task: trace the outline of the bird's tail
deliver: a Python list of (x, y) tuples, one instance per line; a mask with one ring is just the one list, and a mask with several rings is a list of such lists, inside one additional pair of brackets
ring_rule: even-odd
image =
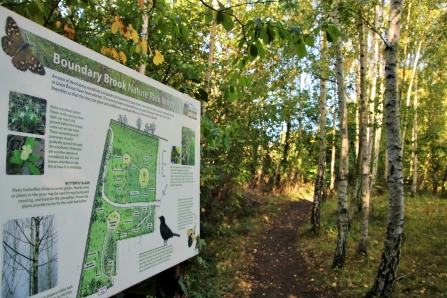
[(172, 233), (173, 237), (174, 236), (180, 237), (180, 235), (175, 233)]

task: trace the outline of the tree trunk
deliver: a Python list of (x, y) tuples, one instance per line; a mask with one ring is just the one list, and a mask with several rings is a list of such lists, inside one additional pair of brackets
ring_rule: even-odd
[[(339, 38), (335, 44), (336, 61), (337, 92), (339, 101), (339, 113), (340, 137), (341, 141), (340, 148), (339, 188), (338, 201), (338, 229), (337, 244), (332, 265), (333, 268), (338, 268), (343, 267), (345, 260), (348, 229), (347, 205), (348, 189), (348, 177), (349, 155), (348, 132), (347, 117), (346, 98), (344, 86), (343, 56), (342, 51), (341, 38)], [(335, 9), (332, 14), (333, 23), (338, 27), (339, 26), (337, 9)]]
[(326, 140), (326, 86), (327, 80), (325, 79), (326, 75), (325, 71), (327, 58), (327, 43), (324, 37), (324, 34), (322, 34), (321, 49), (321, 68), (320, 91), (319, 101), (320, 111), (320, 152), (319, 157), (317, 174), (314, 189), (313, 205), (312, 210), (311, 220), (312, 230), (315, 231), (319, 228), (320, 224), (320, 205), (322, 200), (324, 179), (326, 160), (326, 153), (327, 149)]
[(334, 113), (333, 117), (334, 117), (333, 121), (334, 125), (333, 132), (333, 139), (331, 153), (331, 172), (330, 191), (330, 195), (332, 196), (334, 192), (336, 175), (335, 174), (335, 162), (336, 150), (335, 143), (336, 127), (335, 129), (336, 117), (335, 110), (334, 108)]
[(403, 228), (404, 212), (404, 203), (401, 140), (398, 89), (398, 78), (397, 59), (400, 30), (400, 24), (402, 4), (402, 0), (393, 0), (390, 4), (390, 14), (386, 50), (386, 66), (385, 70), (386, 82), (386, 119), (387, 145), (389, 164), (389, 175), (388, 179), (389, 197), (388, 223), (385, 242), (380, 266), (372, 288), (366, 296), (390, 297), (396, 280), (398, 266), (400, 259)]
[[(147, 34), (148, 28), (148, 17), (146, 13), (144, 13), (142, 17), (143, 21), (141, 35), (141, 40), (146, 41), (147, 43), (148, 32)], [(146, 65), (146, 63), (143, 63), (139, 68), (139, 73), (145, 75)], [(143, 2), (146, 4), (146, 1)]]
[(408, 90), (406, 102), (404, 117), (403, 121), (402, 134), (401, 141), (402, 139), (402, 147), (401, 152), (402, 150), (402, 156), (403, 156), (405, 140), (406, 131), (408, 119), (408, 108), (410, 105), (411, 94), (412, 90), (412, 86), (417, 69), (418, 62), (420, 55), (420, 53), (422, 42), (419, 42), (418, 48), (416, 53), (414, 62), (413, 69), (410, 80)]
[(377, 128), (375, 132), (374, 141), (374, 154), (372, 164), (372, 170), (370, 184), (370, 189), (372, 193), (375, 185), (378, 167), (378, 163), (380, 147), (380, 143), (381, 139), (383, 122), (383, 113), (384, 113), (383, 109), (384, 105), (383, 104), (384, 98), (383, 94), (384, 86), (384, 66), (383, 59), (379, 59), (383, 62), (380, 63), (379, 72), (380, 83), (379, 88), (379, 93), (380, 95), (378, 101), (378, 111), (376, 114), (376, 120), (375, 124)]
[(285, 144), (284, 144), (282, 161), (281, 159), (280, 163), (279, 170), (277, 169), (276, 179), (276, 183), (275, 185), (278, 190), (280, 188), (281, 176), (284, 172), (285, 173), (290, 145), (290, 137), (291, 125), (292, 125), (290, 120), (288, 120), (286, 124)]
[[(209, 48), (208, 58), (207, 65), (207, 71), (205, 76), (204, 89), (208, 94), (209, 91), (210, 80), (211, 76), (212, 70), (211, 68), (214, 60), (214, 53), (216, 34), (216, 23), (217, 22), (213, 21), (211, 27), (210, 35)], [(206, 111), (207, 103), (203, 101), (202, 102), (202, 117), (205, 115)], [(211, 4), (215, 7), (217, 6), (217, 3), (215, 3)]]
[[(356, 132), (355, 152), (356, 156), (355, 163), (354, 189), (349, 206), (348, 217), (349, 225), (348, 227), (350, 228), (352, 222), (356, 211), (361, 209), (360, 193), (361, 186), (362, 180), (361, 182), (362, 177), (361, 173), (362, 169), (362, 148), (363, 144), (360, 139), (362, 123), (361, 113), (359, 112), (361, 103), (362, 91), (362, 74), (362, 66), (359, 62), (358, 67), (356, 83), (356, 88), (358, 109), (356, 109)], [(363, 24), (359, 18), (357, 21), (357, 27), (360, 33), (359, 38), (358, 52), (361, 57), (362, 46), (364, 46), (363, 33)], [(363, 59), (360, 57), (360, 61)]]
[(414, 107), (413, 133), (412, 134), (412, 157), (413, 175), (412, 179), (411, 192), (413, 196), (416, 196), (417, 191), (418, 175), (418, 152), (417, 154), (418, 146), (418, 87), (417, 82), (418, 84), (418, 77), (416, 73), (415, 84)]
[(35, 242), (33, 247), (32, 262), (33, 273), (32, 276), (33, 281), (32, 286), (32, 295), (34, 295), (38, 293), (38, 265), (39, 259), (40, 237), (40, 217), (36, 217), (31, 219), (34, 220), (35, 233), (34, 231), (35, 237)]
[(362, 207), (362, 216), (359, 243), (357, 253), (360, 255), (366, 255), (367, 251), (367, 245), (369, 217), (369, 206), (370, 194), (369, 185), (370, 163), (369, 141), (368, 116), (368, 110), (366, 88), (366, 52), (364, 28), (362, 24), (360, 32), (360, 81), (361, 85), (360, 104), (361, 127), (360, 128), (361, 158), (361, 178), (360, 191)]

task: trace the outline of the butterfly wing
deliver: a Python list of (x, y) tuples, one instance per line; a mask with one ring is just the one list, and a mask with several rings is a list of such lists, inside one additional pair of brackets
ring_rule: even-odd
[(28, 56), (27, 64), (28, 62), (28, 69), (33, 73), (41, 75), (45, 75), (45, 70), (39, 59), (36, 58), (32, 52), (28, 49), (28, 51), (32, 54), (29, 56), (28, 54), (27, 58)]
[(25, 72), (28, 68), (33, 73), (41, 75), (45, 75), (45, 70), (41, 63), (35, 56), (32, 52), (27, 43), (25, 43), (24, 39), (16, 22), (12, 17), (8, 17), (6, 21), (5, 31), (7, 36), (2, 37), (2, 47), (5, 53), (12, 57), (12, 64), (18, 69)]

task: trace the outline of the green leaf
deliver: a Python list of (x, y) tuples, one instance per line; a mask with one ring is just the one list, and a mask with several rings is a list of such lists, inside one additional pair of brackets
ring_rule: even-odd
[(251, 44), (250, 47), (250, 55), (254, 58), (256, 58), (258, 54), (258, 50), (255, 44)]
[(167, 34), (169, 30), (169, 26), (167, 25), (163, 25), (165, 26), (161, 27), (160, 33), (161, 37), (166, 37)]
[(41, 174), (39, 170), (33, 163), (27, 162), (27, 165), (29, 169), (31, 174), (34, 175), (39, 175)]
[(210, 24), (213, 20), (214, 15), (212, 10), (211, 9), (207, 9), (205, 13), (205, 23), (206, 25)]
[(256, 40), (256, 44), (258, 52), (258, 54), (261, 59), (265, 58), (265, 51), (262, 45), (259, 40)]
[(328, 40), (330, 42), (335, 42), (337, 41), (339, 36), (340, 36), (340, 32), (337, 27), (331, 25), (326, 28), (327, 41)]
[(230, 150), (230, 139), (228, 135), (226, 134), (224, 134), (224, 145), (226, 150)]
[(96, 9), (95, 0), (89, 0), (89, 1), (90, 10), (91, 8), (93, 12), (96, 12)]
[(246, 41), (242, 38), (239, 42), (238, 44), (238, 48), (240, 49), (244, 46), (245, 42)]
[(28, 160), (31, 162), (36, 161), (41, 157), (31, 154), (30, 154)]
[(218, 135), (219, 131), (219, 129), (217, 128), (215, 128), (210, 131), (210, 136), (213, 136)]
[(304, 58), (307, 54), (306, 46), (305, 45), (302, 39), (302, 37), (301, 36), (296, 45), (296, 52), (298, 56), (298, 58)]
[(253, 21), (257, 26), (258, 28), (262, 28), (263, 26), (262, 20), (258, 17), (257, 17), (253, 19)]
[(245, 77), (241, 76), (240, 78), (239, 76), (239, 85), (242, 87), (246, 86), (246, 82)]
[(225, 7), (219, 0), (218, 3), (220, 10), (224, 10), (225, 8)]
[(217, 11), (216, 18), (216, 22), (217, 24), (221, 24), (223, 23), (225, 18), (225, 14), (224, 13), (219, 11), (218, 13)]
[(268, 38), (268, 43), (270, 44), (276, 37), (276, 33), (275, 29), (271, 26), (268, 26), (267, 30)]
[(260, 32), (260, 37), (263, 41), (264, 44), (269, 44), (269, 36), (267, 32), (268, 30), (269, 25), (267, 26), (263, 26), (263, 27)]
[(311, 36), (305, 36), (304, 39), (305, 44), (312, 47), (314, 46), (314, 42), (315, 42), (314, 38)]
[(130, 53), (132, 54), (136, 53), (135, 52), (136, 47), (132, 45), (130, 48)]
[(182, 24), (180, 24), (180, 28), (183, 38), (183, 39), (187, 40), (188, 39), (190, 34), (190, 30), (185, 26)]
[(231, 31), (233, 29), (234, 25), (232, 18), (228, 15), (225, 15), (223, 22), (223, 26), (226, 30), (227, 31)]
[(35, 149), (34, 148), (35, 140), (35, 138), (31, 137), (27, 137), (25, 143), (25, 145), (29, 145), (31, 146), (31, 150)]
[(34, 22), (39, 23), (37, 24), (43, 25), (44, 23), (44, 19), (42, 13), (39, 13), (35, 15), (34, 18)]
[(89, 3), (89, 1), (87, 0), (80, 0), (80, 6), (85, 9), (86, 8), (88, 7)]
[(10, 162), (13, 164), (21, 165), (23, 164), (23, 160), (20, 158), (21, 152), (18, 150), (14, 150), (14, 154), (13, 155), (10, 159)]

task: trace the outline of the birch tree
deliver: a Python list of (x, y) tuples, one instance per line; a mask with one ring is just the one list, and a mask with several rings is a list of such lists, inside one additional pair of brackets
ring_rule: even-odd
[[(341, 143), (340, 144), (340, 156), (339, 179), (338, 208), (338, 230), (337, 243), (332, 266), (334, 268), (338, 268), (343, 267), (345, 260), (347, 240), (348, 230), (348, 208), (347, 204), (348, 194), (348, 178), (349, 156), (348, 131), (346, 99), (344, 84), (343, 55), (342, 51), (341, 38), (340, 38), (335, 42), (336, 64), (337, 90), (339, 105), (339, 126)], [(336, 8), (331, 15), (334, 23), (337, 27), (339, 26), (338, 17), (338, 11)]]
[(320, 206), (322, 198), (323, 192), (324, 177), (326, 162), (326, 154), (327, 150), (326, 139), (326, 88), (327, 79), (325, 79), (326, 75), (325, 69), (326, 65), (327, 55), (327, 44), (323, 34), (322, 33), (321, 46), (321, 68), (320, 91), (319, 99), (320, 113), (320, 123), (319, 127), (320, 133), (320, 151), (318, 163), (318, 167), (317, 174), (314, 187), (314, 192), (312, 212), (311, 221), (312, 226), (312, 230), (315, 231), (319, 227), (320, 223)]
[(385, 108), (389, 173), (388, 178), (389, 200), (388, 223), (385, 242), (380, 265), (373, 285), (367, 296), (370, 297), (390, 297), (397, 277), (397, 271), (400, 259), (404, 216), (404, 203), (401, 140), (398, 89), (398, 79), (397, 58), (400, 33), (400, 25), (402, 5), (403, 0), (394, 0), (390, 2), (390, 12), (388, 32), (385, 51), (386, 55), (386, 65), (385, 69), (386, 85), (386, 99)]

